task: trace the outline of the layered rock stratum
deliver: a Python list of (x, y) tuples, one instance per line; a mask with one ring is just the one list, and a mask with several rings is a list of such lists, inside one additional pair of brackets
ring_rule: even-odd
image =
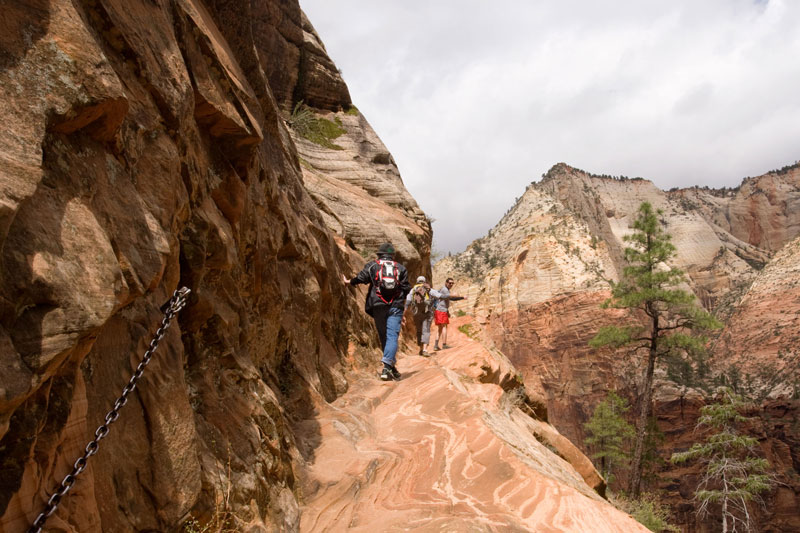
[[(496, 226), (461, 253), (441, 260), (433, 268), (436, 286), (450, 275), (457, 279), (455, 292), (468, 297), (453, 308), (474, 315), (496, 344), (522, 373), (528, 390), (547, 405), (551, 423), (576, 444), (585, 441), (584, 425), (593, 409), (609, 390), (619, 389), (635, 400), (640, 372), (621, 363), (619, 354), (609, 349), (592, 351), (587, 344), (601, 326), (626, 319), (622, 310), (602, 310), (599, 305), (609, 296), (610, 282), (619, 281), (623, 266), (622, 252), (639, 204), (645, 200), (661, 211), (660, 218), (678, 251), (672, 263), (686, 272), (686, 289), (694, 292), (700, 304), (729, 324), (711, 344), (712, 370), (720, 381), (736, 379), (741, 387), (745, 380), (763, 396), (783, 397), (780, 429), (787, 424), (795, 430), (769, 429), (771, 422), (765, 422), (761, 433), (764, 454), (775, 459), (775, 470), (787, 472), (782, 481), (797, 489), (797, 452), (788, 453), (797, 441), (797, 404), (791, 399), (797, 388), (797, 369), (798, 302), (794, 287), (800, 283), (797, 273), (797, 203), (800, 192), (800, 166), (795, 165), (745, 180), (735, 189), (696, 188), (662, 191), (646, 179), (593, 175), (561, 163), (528, 188)], [(690, 445), (703, 395), (663, 369), (659, 372), (655, 411), (670, 443), (662, 451), (663, 455)], [(800, 527), (791, 508), (798, 500), (783, 494), (774, 501), (791, 502), (772, 509), (772, 526)], [(682, 523), (694, 524), (687, 481), (677, 494), (675, 483), (665, 482), (662, 487), (672, 491)]]
[(340, 236), (365, 259), (372, 258), (380, 243), (388, 240), (395, 245), (401, 261), (412, 273), (430, 275), (430, 257), (432, 232), (429, 220), (405, 188), (394, 159), (363, 115), (354, 108), (346, 112), (320, 112), (319, 117), (339, 124), (344, 132), (334, 139), (336, 149), (322, 146), (298, 135), (294, 136), (301, 163), (304, 184), (314, 200), (327, 226)]

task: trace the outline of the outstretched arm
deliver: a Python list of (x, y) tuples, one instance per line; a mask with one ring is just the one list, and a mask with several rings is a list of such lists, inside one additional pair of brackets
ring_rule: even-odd
[(354, 286), (360, 284), (367, 284), (371, 283), (371, 275), (370, 268), (374, 262), (371, 262), (366, 264), (362, 270), (352, 279), (348, 279), (344, 276), (343, 276), (345, 283), (347, 283)]

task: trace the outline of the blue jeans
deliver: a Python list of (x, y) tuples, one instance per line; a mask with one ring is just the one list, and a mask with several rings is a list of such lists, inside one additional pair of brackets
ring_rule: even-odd
[(376, 306), (373, 310), (373, 316), (379, 336), (383, 350), (382, 362), (394, 367), (396, 362), (396, 354), (398, 347), (398, 342), (402, 319), (404, 312), (403, 308), (383, 306)]

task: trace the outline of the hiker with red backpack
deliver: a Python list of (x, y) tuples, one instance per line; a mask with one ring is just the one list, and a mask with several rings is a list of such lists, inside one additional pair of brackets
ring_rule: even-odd
[(426, 351), (430, 340), (430, 328), (433, 317), (433, 302), (430, 295), (431, 287), (424, 276), (419, 276), (411, 290), (406, 298), (405, 307), (408, 311), (410, 308), (416, 331), (416, 339), (419, 349), (419, 355), (425, 357), (431, 355)]
[(379, 378), (384, 381), (399, 380), (401, 376), (396, 367), (396, 356), (406, 297), (411, 289), (406, 268), (394, 260), (395, 249), (391, 243), (382, 243), (378, 249), (376, 259), (368, 262), (360, 272), (352, 279), (343, 276), (344, 283), (353, 286), (361, 284), (370, 284), (365, 303), (365, 312), (373, 317), (377, 329), (383, 352), (382, 361), (384, 365)]

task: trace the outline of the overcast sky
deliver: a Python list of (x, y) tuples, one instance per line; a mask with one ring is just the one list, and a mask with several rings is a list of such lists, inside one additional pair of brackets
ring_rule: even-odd
[(352, 99), (393, 154), (406, 186), (425, 212), (434, 219), (434, 250), (458, 252), (493, 227), (524, 189), (559, 161), (593, 173), (645, 177), (663, 189), (694, 185), (737, 186), (744, 177), (758, 175), (800, 160), (800, 0), (627, 0), (623, 1), (577, 0), (299, 0), (349, 87)]

